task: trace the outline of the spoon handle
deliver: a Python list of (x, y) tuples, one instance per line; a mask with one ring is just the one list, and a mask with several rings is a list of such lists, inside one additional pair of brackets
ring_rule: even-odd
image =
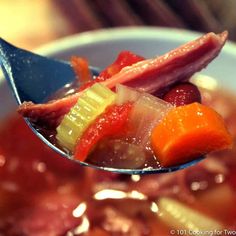
[(0, 38), (0, 61), (5, 77), (12, 89), (18, 103), (20, 104), (25, 101), (31, 101), (35, 103), (41, 103), (45, 101), (45, 94), (47, 97), (55, 92), (66, 84), (70, 82), (74, 79), (74, 73), (69, 63), (57, 60), (47, 58), (27, 51), (16, 47), (10, 44), (4, 40)]

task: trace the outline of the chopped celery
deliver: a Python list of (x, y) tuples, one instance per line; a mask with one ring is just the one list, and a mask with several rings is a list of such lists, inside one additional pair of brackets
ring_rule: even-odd
[(73, 150), (77, 140), (80, 138), (84, 131), (95, 119), (99, 115), (105, 110), (105, 108), (114, 102), (116, 98), (116, 94), (106, 87), (99, 83), (97, 83), (85, 90), (79, 98), (75, 106), (71, 108), (70, 112), (64, 116), (63, 120), (57, 128), (57, 133), (56, 137), (61, 146), (71, 151)]
[[(165, 197), (162, 197), (158, 202), (159, 213), (159, 217), (161, 220), (163, 222), (171, 228), (182, 230), (187, 230), (187, 231), (190, 235), (202, 233), (206, 232), (210, 230), (214, 231), (215, 230), (221, 230), (223, 229), (223, 225), (217, 221), (183, 204), (176, 200)], [(203, 235), (209, 235), (207, 234), (200, 234)]]

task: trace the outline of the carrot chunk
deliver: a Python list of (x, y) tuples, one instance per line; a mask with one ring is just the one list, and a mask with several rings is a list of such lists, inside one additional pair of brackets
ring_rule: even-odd
[(151, 136), (151, 144), (155, 154), (159, 160), (162, 166), (172, 166), (190, 161), (198, 157), (207, 153), (232, 147), (233, 140), (226, 127), (225, 126), (223, 118), (215, 111), (211, 108), (198, 103), (193, 103), (188, 105), (177, 107), (168, 112), (161, 122), (153, 129)]
[(78, 81), (82, 83), (88, 82), (88, 81), (92, 80), (92, 77), (90, 71), (88, 62), (85, 58), (74, 56), (72, 56), (71, 59), (71, 64), (76, 75)]

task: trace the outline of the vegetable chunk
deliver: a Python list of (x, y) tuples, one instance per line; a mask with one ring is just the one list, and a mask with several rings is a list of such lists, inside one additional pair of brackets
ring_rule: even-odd
[(84, 161), (89, 153), (96, 144), (103, 138), (109, 136), (107, 137), (114, 135), (119, 132), (121, 132), (125, 125), (128, 119), (129, 114), (132, 107), (132, 103), (125, 103), (127, 104), (119, 105), (113, 105), (107, 108), (104, 113), (103, 113), (98, 117), (95, 120), (85, 131), (82, 136), (77, 142), (75, 149), (75, 153), (74, 155), (76, 160)]
[(116, 94), (104, 86), (98, 83), (96, 83), (91, 87), (84, 91), (84, 92), (78, 100), (76, 104), (70, 111), (68, 114), (64, 116), (63, 120), (57, 128), (57, 133), (56, 138), (60, 145), (71, 151), (73, 150), (76, 143), (77, 139), (79, 139), (88, 126), (95, 120), (97, 116), (104, 112), (107, 106), (108, 106), (115, 102)]
[(216, 112), (212, 109), (198, 103), (192, 103), (192, 104), (175, 108), (168, 112), (161, 122), (153, 129), (151, 137), (151, 144), (155, 154), (163, 166), (170, 166), (190, 161), (199, 156), (203, 155), (212, 151), (221, 150), (232, 146), (232, 138), (224, 124), (223, 118)]

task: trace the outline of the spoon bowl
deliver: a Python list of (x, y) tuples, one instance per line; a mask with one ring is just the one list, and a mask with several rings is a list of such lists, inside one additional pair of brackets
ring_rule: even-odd
[[(16, 47), (1, 39), (0, 40), (0, 63), (5, 77), (19, 105), (26, 101), (31, 101), (35, 103), (42, 103), (46, 102), (48, 98), (58, 90), (67, 84), (72, 82), (75, 77), (72, 67), (68, 62), (53, 59), (38, 55), (33, 53)], [(53, 144), (37, 130), (29, 120), (25, 118), (26, 122), (32, 130), (44, 143), (64, 157), (77, 162), (82, 165), (102, 170), (128, 174), (149, 174), (170, 172), (186, 168), (192, 166), (204, 158), (199, 156), (199, 158), (190, 162), (175, 166), (167, 167), (168, 168), (162, 167), (156, 169), (151, 167), (140, 169), (121, 169), (99, 166), (93, 165), (89, 163), (73, 160), (71, 156)], [(96, 76), (99, 72), (99, 69), (95, 67), (90, 67), (92, 74)]]

